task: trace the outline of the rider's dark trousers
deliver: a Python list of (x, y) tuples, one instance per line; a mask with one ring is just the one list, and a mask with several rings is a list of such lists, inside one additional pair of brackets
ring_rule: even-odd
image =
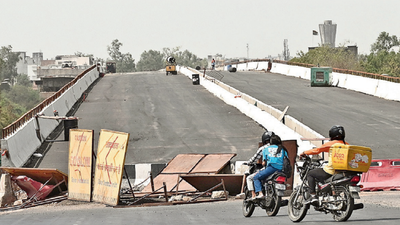
[(331, 174), (327, 173), (322, 169), (324, 168), (317, 168), (310, 171), (309, 172), (307, 176), (307, 180), (310, 188), (310, 193), (314, 194), (315, 192), (316, 179), (321, 182), (322, 182), (332, 176)]

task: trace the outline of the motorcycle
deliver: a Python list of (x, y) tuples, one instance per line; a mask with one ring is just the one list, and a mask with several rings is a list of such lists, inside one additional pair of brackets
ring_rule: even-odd
[[(332, 214), (335, 221), (347, 221), (352, 214), (353, 210), (362, 209), (364, 205), (361, 203), (355, 204), (353, 199), (359, 199), (360, 186), (356, 185), (360, 182), (360, 175), (358, 172), (346, 171), (337, 171), (338, 173), (322, 182), (316, 181), (316, 196), (318, 197), (318, 201), (313, 204), (315, 210), (318, 211)], [(310, 206), (311, 205), (304, 202), (310, 197), (307, 176), (310, 170), (321, 167), (323, 159), (313, 160), (308, 156), (304, 156), (304, 163), (300, 166), (296, 161), (296, 167), (301, 179), (301, 184), (294, 189), (289, 199), (288, 206), (288, 217), (294, 222), (299, 222), (303, 220)]]
[[(251, 191), (248, 190), (247, 185), (244, 188), (245, 197), (243, 201), (242, 207), (243, 215), (250, 218), (254, 211), (256, 206), (261, 208), (265, 210), (268, 216), (274, 216), (278, 213), (281, 206), (286, 206), (288, 200), (282, 201), (282, 196), (284, 196), (284, 192), (286, 189), (286, 174), (277, 171), (269, 176), (262, 182), (263, 188), (262, 192), (264, 193), (265, 198), (251, 200), (252, 196)], [(247, 176), (256, 172), (259, 166), (255, 165), (249, 165), (250, 167), (249, 172), (245, 173), (246, 177)]]

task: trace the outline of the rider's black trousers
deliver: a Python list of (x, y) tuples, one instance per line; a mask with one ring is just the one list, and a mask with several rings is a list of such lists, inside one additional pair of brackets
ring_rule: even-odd
[(317, 180), (321, 182), (322, 182), (332, 176), (331, 174), (327, 173), (322, 169), (324, 168), (315, 168), (317, 169), (310, 170), (307, 176), (307, 180), (310, 188), (310, 193), (315, 194), (316, 190), (315, 192), (316, 179)]

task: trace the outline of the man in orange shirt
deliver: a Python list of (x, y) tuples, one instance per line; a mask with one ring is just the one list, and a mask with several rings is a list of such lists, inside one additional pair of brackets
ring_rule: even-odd
[[(335, 171), (332, 165), (329, 163), (322, 168), (317, 168), (310, 171), (307, 176), (307, 179), (310, 190), (310, 198), (306, 200), (306, 204), (312, 204), (318, 201), (315, 190), (316, 180), (323, 181), (334, 175)], [(343, 127), (339, 125), (334, 125), (329, 131), (330, 141), (317, 148), (305, 151), (300, 154), (300, 158), (306, 155), (314, 155), (319, 154), (323, 152), (329, 152), (331, 146), (337, 143), (349, 145), (345, 140), (345, 131)]]

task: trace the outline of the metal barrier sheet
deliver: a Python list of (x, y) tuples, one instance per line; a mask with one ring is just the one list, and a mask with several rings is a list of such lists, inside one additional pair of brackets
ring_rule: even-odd
[(232, 158), (236, 156), (236, 154), (231, 153), (229, 154), (210, 154), (206, 155), (190, 173), (218, 173), (229, 163)]
[(179, 154), (170, 161), (166, 167), (162, 172), (164, 174), (168, 173), (169, 174), (182, 174), (189, 173), (198, 163), (205, 155), (203, 154)]
[[(181, 178), (186, 181), (191, 185), (201, 192), (207, 191), (209, 189), (219, 184), (223, 179), (225, 187), (225, 188), (229, 193), (229, 195), (235, 195), (241, 193), (243, 182), (244, 175), (240, 174), (210, 174), (206, 175), (196, 174), (191, 174), (187, 175), (181, 175)], [(223, 189), (222, 185), (221, 187), (216, 190), (223, 190)], [(180, 186), (179, 189), (180, 191)]]

